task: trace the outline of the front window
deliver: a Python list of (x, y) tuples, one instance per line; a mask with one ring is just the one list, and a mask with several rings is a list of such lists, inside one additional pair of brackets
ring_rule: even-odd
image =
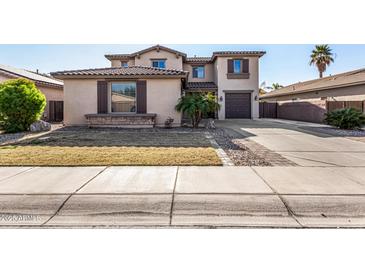
[(157, 68), (166, 68), (165, 61), (167, 60), (153, 60), (152, 63), (152, 67)]
[(128, 66), (128, 62), (121, 62), (121, 66), (124, 68), (127, 68)]
[(197, 67), (193, 67), (193, 78), (205, 78), (205, 71), (204, 66), (199, 66)]
[(234, 73), (240, 73), (242, 72), (241, 65), (241, 60), (233, 60)]
[(111, 86), (111, 111), (114, 112), (136, 112), (136, 83), (134, 82), (122, 82), (118, 83), (112, 83)]

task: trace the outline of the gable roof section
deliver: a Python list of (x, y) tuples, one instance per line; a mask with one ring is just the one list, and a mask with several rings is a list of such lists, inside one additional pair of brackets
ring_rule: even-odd
[(16, 68), (6, 65), (0, 64), (0, 72), (1, 72), (15, 78), (25, 78), (33, 81), (37, 84), (43, 85), (47, 85), (56, 87), (61, 88), (63, 87), (63, 82), (59, 80), (29, 71), (22, 69)]
[(118, 67), (100, 68), (90, 69), (74, 70), (54, 72), (50, 74), (55, 77), (60, 79), (73, 78), (114, 78), (138, 78), (142, 77), (151, 78), (184, 78), (188, 76), (188, 72), (179, 70), (171, 69), (163, 69), (150, 67), (140, 66), (132, 66), (128, 67)]
[(128, 59), (142, 54), (148, 52), (155, 50), (162, 50), (181, 56), (185, 59), (187, 55), (185, 53), (177, 51), (173, 49), (163, 46), (157, 44), (153, 46), (136, 52), (129, 54), (109, 54), (103, 55), (109, 60), (128, 60)]
[(358, 85), (365, 84), (365, 69), (361, 69), (338, 74), (318, 79), (311, 80), (303, 82), (299, 82), (279, 89), (268, 93), (264, 95), (260, 96), (260, 98), (268, 98), (287, 95), (304, 93), (314, 91), (324, 90), (334, 88)]

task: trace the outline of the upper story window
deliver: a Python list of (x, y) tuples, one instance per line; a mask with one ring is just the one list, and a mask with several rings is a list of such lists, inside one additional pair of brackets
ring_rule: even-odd
[(166, 60), (161, 59), (161, 60), (154, 59), (156, 60), (152, 60), (152, 67), (157, 68), (166, 68)]
[(123, 62), (122, 60), (121, 65), (123, 68), (127, 68), (128, 66), (128, 62), (124, 61)]
[(203, 66), (195, 66), (197, 67), (193, 67), (192, 70), (193, 74), (193, 78), (205, 78), (205, 67)]
[(249, 59), (228, 59), (227, 62), (227, 78), (230, 79), (248, 79), (250, 78), (249, 67)]
[(233, 60), (233, 73), (242, 73), (242, 60)]

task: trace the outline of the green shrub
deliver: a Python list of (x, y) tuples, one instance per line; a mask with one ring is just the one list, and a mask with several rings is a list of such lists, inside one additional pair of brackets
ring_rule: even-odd
[(185, 112), (191, 120), (193, 128), (198, 128), (199, 124), (202, 119), (202, 117), (210, 112), (215, 112), (213, 111), (219, 110), (220, 106), (217, 102), (217, 98), (211, 92), (204, 94), (200, 92), (195, 92), (197, 93), (188, 94), (180, 98), (175, 108), (179, 112)]
[(325, 121), (330, 125), (343, 129), (357, 129), (362, 127), (365, 123), (365, 117), (362, 112), (354, 108), (347, 108), (343, 109), (338, 109), (330, 112), (326, 114), (326, 116)]
[(40, 92), (32, 81), (25, 79), (16, 79), (14, 80), (9, 80), (1, 84), (0, 85), (0, 124), (6, 132), (15, 132), (26, 131), (32, 123), (40, 119), (46, 105), (46, 97)]

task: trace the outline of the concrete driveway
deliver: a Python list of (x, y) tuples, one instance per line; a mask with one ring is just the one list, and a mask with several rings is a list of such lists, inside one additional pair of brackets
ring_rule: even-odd
[(350, 167), (365, 167), (365, 143), (352, 140), (342, 137), (335, 137), (328, 135), (314, 132), (311, 128), (322, 126), (322, 125), (300, 122), (286, 121), (280, 120), (262, 119), (260, 120), (235, 120), (217, 121), (217, 125), (221, 127), (231, 128), (240, 133), (247, 138), (262, 145), (268, 149), (276, 152), (300, 166), (327, 167), (333, 166)]

